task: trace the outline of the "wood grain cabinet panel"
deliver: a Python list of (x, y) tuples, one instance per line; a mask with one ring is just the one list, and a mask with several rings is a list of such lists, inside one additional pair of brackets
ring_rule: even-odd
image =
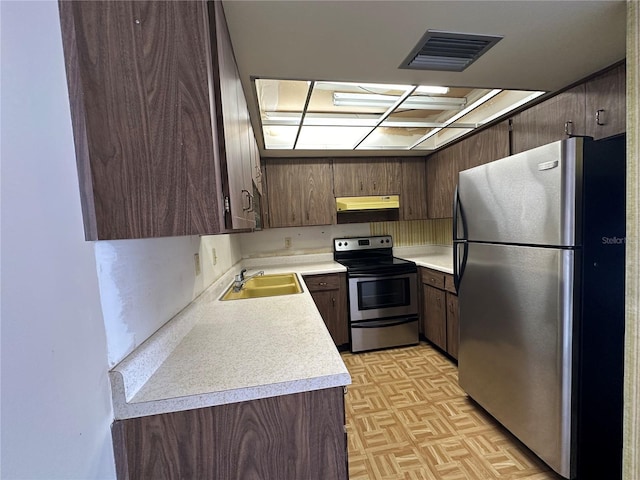
[(333, 194), (333, 180), (331, 168), (331, 162), (326, 159), (267, 159), (265, 162), (269, 227), (284, 227), (335, 224), (335, 206)]
[(155, 2), (151, 1), (83, 2), (63, 2), (59, 4), (86, 238), (91, 240), (135, 238), (216, 233), (222, 229), (222, 205), (216, 172), (214, 139), (215, 131), (212, 127), (209, 79), (212, 73), (207, 9), (204, 2)]
[(116, 421), (112, 427), (118, 479), (185, 479), (218, 480), (255, 479), (309, 480), (348, 479), (343, 387), (327, 389), (179, 412)]
[(419, 220), (428, 218), (427, 203), (427, 184), (426, 163), (424, 158), (403, 158), (401, 161), (402, 187), (400, 198), (401, 220)]
[(347, 291), (346, 274), (340, 272), (339, 274), (319, 275), (310, 275), (304, 276), (304, 280), (315, 303), (333, 339), (336, 346), (341, 346), (349, 343), (348, 318)]
[[(508, 121), (505, 121), (480, 131), (474, 135), (465, 139), (460, 142), (460, 149), (461, 149), (459, 169), (460, 171), (482, 165), (490, 162), (510, 155), (510, 146), (509, 133), (510, 129)], [(455, 182), (457, 185), (457, 177)]]
[(93, 240), (205, 234), (255, 227), (255, 215), (252, 169), (256, 161), (251, 144), (253, 133), (227, 29), (221, 2), (156, 2), (152, 1), (84, 2), (60, 1), (60, 12), (85, 228), (85, 238)]
[(605, 138), (626, 132), (626, 68), (623, 64), (600, 75), (586, 82), (586, 112), (587, 134), (597, 139)]
[(513, 155), (533, 148), (567, 138), (571, 135), (586, 135), (585, 114), (585, 84), (580, 84), (573, 88), (550, 98), (521, 112), (512, 118), (512, 133)]
[(453, 212), (452, 207), (453, 197), (457, 180), (457, 176), (463, 159), (461, 150), (459, 144), (455, 144), (437, 152), (427, 158), (427, 201), (428, 215), (430, 219), (441, 218), (451, 218)]
[(208, 2), (212, 28), (211, 40), (213, 59), (213, 80), (215, 96), (215, 115), (218, 134), (218, 145), (222, 176), (222, 189), (230, 207), (225, 213), (225, 221), (227, 229), (244, 229), (256, 227), (253, 190), (255, 160), (252, 153), (253, 132), (247, 106), (221, 2)]
[(423, 330), (426, 338), (446, 352), (447, 346), (447, 340), (446, 336), (447, 332), (446, 321), (446, 307), (445, 292), (423, 283)]
[(422, 319), (422, 332), (427, 339), (455, 359), (458, 357), (459, 338), (458, 301), (452, 275), (428, 268), (420, 267), (420, 276), (422, 287), (421, 307)]
[(446, 293), (447, 311), (447, 351), (454, 359), (458, 359), (459, 339), (459, 321), (458, 298), (456, 295), (447, 291)]
[(336, 197), (348, 196), (397, 195), (401, 194), (401, 180), (400, 159), (388, 157), (375, 159), (363, 158), (336, 158), (333, 163), (334, 191)]

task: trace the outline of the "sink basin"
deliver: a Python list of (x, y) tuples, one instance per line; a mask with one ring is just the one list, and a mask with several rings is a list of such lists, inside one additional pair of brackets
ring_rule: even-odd
[(302, 289), (295, 273), (287, 273), (285, 274), (275, 274), (253, 277), (247, 281), (239, 292), (233, 292), (233, 286), (232, 284), (222, 297), (221, 300), (231, 300), (257, 298), (302, 293)]

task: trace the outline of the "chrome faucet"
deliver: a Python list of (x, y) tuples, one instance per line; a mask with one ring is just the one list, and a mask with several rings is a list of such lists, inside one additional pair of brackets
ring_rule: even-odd
[(239, 274), (236, 275), (234, 280), (233, 289), (234, 292), (239, 292), (247, 281), (255, 277), (264, 275), (264, 271), (259, 271), (245, 278), (246, 269), (242, 269)]

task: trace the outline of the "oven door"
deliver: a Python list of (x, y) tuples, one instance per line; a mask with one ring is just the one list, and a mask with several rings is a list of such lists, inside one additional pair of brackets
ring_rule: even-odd
[(349, 306), (351, 322), (412, 315), (418, 314), (417, 299), (417, 273), (405, 273), (397, 275), (385, 275), (379, 276), (367, 274), (349, 275)]

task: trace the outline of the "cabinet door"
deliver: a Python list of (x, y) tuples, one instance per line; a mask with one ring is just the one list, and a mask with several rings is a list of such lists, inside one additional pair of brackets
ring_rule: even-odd
[(346, 313), (346, 304), (343, 304), (339, 290), (327, 290), (323, 291), (310, 292), (334, 342), (338, 346), (348, 343), (348, 332), (346, 320), (342, 310)]
[(318, 275), (305, 276), (304, 280), (325, 323), (334, 341), (337, 346), (343, 345), (349, 343), (348, 328), (348, 316), (346, 275), (343, 273), (338, 274)]
[(567, 138), (571, 135), (582, 135), (586, 134), (585, 115), (585, 86), (582, 84), (557, 95), (514, 116), (512, 120), (512, 129), (513, 155), (536, 147)]
[(427, 205), (426, 163), (424, 158), (403, 158), (401, 162), (402, 178), (402, 191), (400, 201), (402, 220), (416, 220), (428, 218)]
[(458, 358), (459, 337), (459, 330), (458, 297), (450, 292), (446, 292), (447, 312), (447, 351), (452, 357), (456, 359)]
[(348, 478), (344, 396), (342, 386), (210, 407), (114, 421), (112, 431), (117, 479), (267, 479), (344, 480)]
[[(492, 161), (509, 156), (510, 152), (509, 135), (509, 122), (505, 121), (481, 131), (470, 137), (460, 142), (461, 153), (459, 169), (460, 171), (491, 162)], [(457, 184), (457, 178), (455, 183)]]
[(381, 158), (377, 159), (355, 158), (334, 159), (333, 171), (334, 179), (334, 191), (336, 197), (349, 196), (385, 195), (400, 194), (401, 182), (400, 163), (397, 158)]
[(281, 227), (335, 224), (335, 206), (334, 201), (331, 168), (331, 163), (325, 159), (270, 159), (266, 162), (267, 178), (267, 197), (269, 221), (269, 227)]
[(588, 134), (596, 139), (604, 138), (626, 132), (626, 65), (621, 65), (591, 80), (586, 83), (587, 124)]
[(207, 9), (205, 2), (157, 2), (149, 1), (87, 2), (63, 2), (59, 4), (86, 238), (90, 240), (138, 238), (218, 233), (222, 230), (223, 210), (216, 166), (217, 153), (213, 143), (217, 133), (212, 129), (209, 81), (212, 71)]
[(212, 2), (210, 12), (214, 17), (212, 22), (215, 26), (213, 41), (214, 71), (214, 80), (216, 99), (216, 114), (218, 130), (222, 134), (217, 138), (222, 166), (222, 186), (224, 193), (229, 199), (229, 211), (226, 216), (226, 228), (231, 229), (242, 229), (255, 227), (255, 216), (253, 212), (251, 195), (253, 195), (251, 164), (251, 155), (249, 147), (249, 131), (251, 127), (245, 99), (221, 2)]
[(447, 350), (446, 304), (445, 296), (445, 292), (423, 283), (423, 320), (424, 324), (423, 329), (426, 338), (443, 350)]
[(460, 149), (459, 144), (456, 144), (437, 152), (427, 158), (427, 200), (428, 214), (429, 218), (451, 218), (453, 197), (457, 180), (457, 176), (461, 162)]

